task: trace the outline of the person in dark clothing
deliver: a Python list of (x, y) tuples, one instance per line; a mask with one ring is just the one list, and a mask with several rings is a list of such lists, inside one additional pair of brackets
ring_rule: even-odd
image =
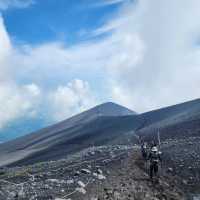
[(145, 142), (141, 145), (141, 149), (142, 157), (146, 160), (148, 155), (147, 150), (147, 143)]
[(150, 146), (151, 150), (153, 147), (157, 147), (157, 145), (155, 141), (151, 141)]
[(150, 153), (149, 154), (148, 159), (150, 162), (150, 177), (152, 180), (153, 176), (157, 176), (159, 164), (159, 162), (163, 161), (161, 159), (160, 152), (159, 154), (157, 146), (153, 146)]

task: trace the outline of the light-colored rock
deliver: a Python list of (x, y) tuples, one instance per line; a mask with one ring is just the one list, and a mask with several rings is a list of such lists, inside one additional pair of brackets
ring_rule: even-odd
[(86, 169), (81, 169), (81, 172), (85, 174), (90, 174), (92, 172), (90, 170)]
[(99, 175), (97, 173), (93, 173), (93, 176), (97, 177)]
[(66, 183), (69, 184), (69, 185), (74, 183), (74, 180), (72, 179), (68, 180), (67, 179)]
[(77, 189), (76, 187), (76, 191), (80, 192), (78, 193), (86, 194), (86, 190), (82, 187), (78, 187)]
[(99, 174), (103, 174), (103, 171), (100, 169), (98, 169), (97, 172)]
[(78, 185), (83, 188), (87, 186), (81, 181), (78, 181)]
[(96, 177), (100, 180), (103, 180), (107, 178), (103, 175), (101, 174), (100, 174)]

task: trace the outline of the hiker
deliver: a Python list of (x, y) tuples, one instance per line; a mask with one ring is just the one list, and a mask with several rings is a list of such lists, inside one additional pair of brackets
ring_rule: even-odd
[(159, 162), (163, 161), (161, 159), (160, 152), (158, 150), (157, 146), (154, 144), (152, 147), (150, 152), (148, 156), (148, 160), (150, 161), (150, 177), (152, 180), (153, 176), (157, 176), (159, 164)]
[(151, 141), (150, 145), (150, 149), (154, 148), (152, 147), (157, 147), (157, 145), (155, 141), (153, 141), (155, 140)]
[(148, 153), (147, 152), (147, 144), (145, 141), (143, 144), (142, 142), (141, 149), (142, 156), (146, 161)]

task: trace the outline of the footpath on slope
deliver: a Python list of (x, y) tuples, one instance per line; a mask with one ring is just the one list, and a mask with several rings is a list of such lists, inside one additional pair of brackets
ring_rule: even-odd
[(94, 183), (87, 185), (87, 195), (75, 196), (70, 199), (95, 200), (182, 200), (186, 199), (183, 192), (177, 187), (178, 183), (175, 178), (164, 174), (164, 172), (160, 174), (159, 183), (152, 183), (149, 178), (146, 167), (145, 168), (145, 163), (141, 157), (139, 150), (134, 150), (123, 157), (113, 161), (112, 165), (107, 169), (107, 174), (106, 179), (102, 182)]
[[(102, 146), (89, 149), (79, 153), (71, 158), (55, 161), (51, 161), (42, 163), (38, 163), (34, 165), (5, 169), (5, 171), (1, 171), (0, 182), (0, 200), (83, 200), (164, 200), (190, 200), (184, 196), (182, 185), (180, 183), (181, 179), (170, 174), (166, 174), (163, 169), (160, 175), (159, 183), (152, 183), (149, 178), (144, 160), (141, 158), (141, 154), (138, 146)], [(199, 199), (197, 198), (189, 198), (192, 199)]]

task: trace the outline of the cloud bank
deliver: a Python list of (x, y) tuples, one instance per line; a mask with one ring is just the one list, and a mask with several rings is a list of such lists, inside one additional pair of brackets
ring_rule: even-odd
[[(124, 13), (117, 19), (120, 22), (113, 32), (111, 37), (121, 38), (122, 44), (118, 46), (119, 49), (114, 52), (117, 60), (112, 59), (109, 65), (111, 73), (114, 73), (114, 77), (112, 77), (113, 87), (112, 91), (114, 99), (140, 111), (145, 111), (188, 100), (199, 97), (199, 90), (197, 85), (200, 85), (199, 47), (197, 42), (199, 37), (200, 26), (200, 22), (197, 20), (200, 16), (198, 9), (200, 2), (196, 0), (189, 1), (185, 0), (175, 0), (163, 1), (155, 0), (151, 1), (139, 0), (136, 5), (132, 4), (124, 8)], [(104, 26), (112, 28), (113, 20)], [(133, 48), (140, 49), (139, 51), (133, 50)], [(141, 41), (136, 43), (136, 40)]]
[[(66, 84), (61, 84), (60, 77), (65, 78), (69, 72), (72, 73), (80, 67), (80, 63), (74, 62), (79, 52), (76, 51), (75, 55), (70, 51), (66, 49), (60, 44), (54, 43), (46, 44), (34, 48), (28, 45), (22, 46), (17, 46), (13, 45), (6, 30), (2, 17), (0, 17), (0, 95), (0, 102), (1, 106), (0, 113), (0, 128), (3, 128), (14, 120), (22, 118), (37, 118), (41, 116), (44, 117), (48, 114), (49, 115), (47, 121), (52, 123), (66, 118), (78, 113), (95, 105), (95, 97), (92, 92), (88, 82), (80, 79), (73, 79), (69, 81), (62, 81)], [(55, 84), (51, 84), (51, 80), (56, 80)]]
[(2, 17), (0, 17), (0, 106), (1, 104), (0, 111), (0, 128), (2, 128), (6, 125), (13, 120), (23, 117), (33, 117), (36, 113), (36, 109), (39, 102), (40, 90), (37, 85), (33, 83), (25, 84), (17, 84), (14, 78), (15, 72), (12, 67), (10, 62), (14, 56), (14, 50), (12, 45), (8, 34), (5, 28), (4, 23)]
[[(200, 19), (200, 14), (198, 10), (200, 3), (198, 0), (171, 0), (167, 1), (153, 0), (150, 2), (147, 0), (137, 0), (124, 3), (115, 16), (113, 16), (102, 26), (87, 33), (91, 40), (69, 47), (61, 41), (57, 41), (33, 46), (29, 44), (15, 46), (10, 40), (10, 37), (6, 30), (2, 17), (0, 17), (0, 58), (1, 73), (0, 78), (1, 83), (0, 94), (0, 103), (7, 106), (8, 115), (4, 115), (5, 110), (0, 110), (0, 127), (20, 117), (36, 117), (45, 111), (51, 119), (55, 121), (64, 119), (91, 107), (96, 104), (103, 101), (114, 101), (130, 108), (138, 112), (142, 112), (185, 101), (199, 97), (200, 73), (200, 50), (199, 45), (200, 23), (197, 19)], [(123, 1), (110, 1), (110, 3), (117, 3)]]

